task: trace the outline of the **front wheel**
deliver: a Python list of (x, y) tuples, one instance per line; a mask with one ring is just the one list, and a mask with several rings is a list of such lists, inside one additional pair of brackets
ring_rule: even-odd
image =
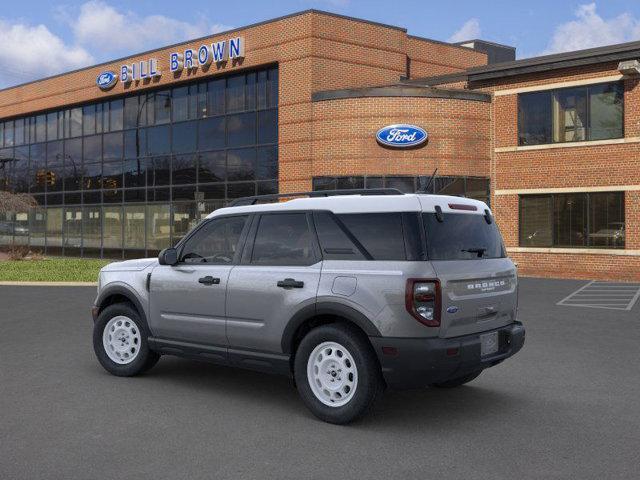
[(303, 339), (296, 353), (294, 369), (296, 384), (303, 401), (313, 414), (327, 422), (337, 424), (345, 424), (351, 422), (364, 415), (373, 405), (383, 389), (384, 384), (377, 360), (364, 334), (347, 325), (341, 324), (331, 324), (318, 327), (310, 331)]
[(149, 349), (147, 339), (149, 335), (145, 322), (133, 307), (123, 302), (106, 307), (100, 314), (94, 325), (93, 340), (94, 351), (101, 365), (110, 373), (117, 376), (131, 376), (142, 373), (152, 367), (159, 360), (159, 355)]

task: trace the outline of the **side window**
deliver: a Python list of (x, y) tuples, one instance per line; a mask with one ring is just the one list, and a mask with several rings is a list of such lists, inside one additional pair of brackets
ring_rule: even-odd
[(232, 217), (215, 219), (209, 222), (195, 233), (192, 237), (187, 240), (181, 252), (181, 261), (185, 263), (230, 264), (231, 264), (237, 251), (240, 237), (247, 220), (247, 216), (236, 216)]
[(322, 251), (324, 260), (366, 260), (360, 249), (356, 246), (334, 219), (332, 215), (326, 212), (314, 212), (314, 218), (315, 224)]
[(368, 213), (366, 214), (341, 214), (337, 216), (355, 237), (364, 247), (375, 260), (407, 260), (407, 256), (404, 239), (402, 213)]
[(304, 213), (266, 214), (261, 216), (257, 230), (252, 254), (251, 263), (259, 265), (286, 265), (290, 266), (301, 265), (312, 265), (315, 261), (311, 234), (305, 212)]

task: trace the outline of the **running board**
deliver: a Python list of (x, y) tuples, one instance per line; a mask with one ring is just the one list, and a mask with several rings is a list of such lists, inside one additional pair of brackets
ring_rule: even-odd
[(290, 363), (290, 355), (239, 349), (230, 347), (199, 344), (189, 342), (150, 337), (148, 339), (150, 348), (158, 353), (171, 355), (223, 365), (227, 365), (264, 372), (292, 376), (292, 371)]

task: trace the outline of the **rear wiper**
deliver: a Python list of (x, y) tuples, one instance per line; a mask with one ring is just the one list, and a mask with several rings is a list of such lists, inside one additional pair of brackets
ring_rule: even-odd
[(472, 253), (476, 253), (479, 258), (480, 258), (483, 256), (487, 249), (479, 247), (479, 248), (462, 249), (461, 251), (464, 252)]

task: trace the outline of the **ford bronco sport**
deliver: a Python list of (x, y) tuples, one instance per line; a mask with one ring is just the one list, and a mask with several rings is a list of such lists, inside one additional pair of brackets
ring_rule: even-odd
[(107, 371), (118, 376), (134, 376), (151, 368), (163, 353), (292, 376), (304, 403), (320, 419), (342, 425), (364, 415), (385, 388), (455, 387), (472, 381), (486, 369), (517, 353), (523, 345), (526, 331), (517, 320), (517, 279), (515, 266), (506, 255), (500, 234), (486, 203), (466, 198), (382, 191), (310, 192), (305, 197), (264, 204), (259, 196), (236, 200), (231, 206), (214, 211), (174, 247), (163, 250), (157, 258), (112, 263), (101, 270), (95, 303), (93, 344), (98, 360)]

